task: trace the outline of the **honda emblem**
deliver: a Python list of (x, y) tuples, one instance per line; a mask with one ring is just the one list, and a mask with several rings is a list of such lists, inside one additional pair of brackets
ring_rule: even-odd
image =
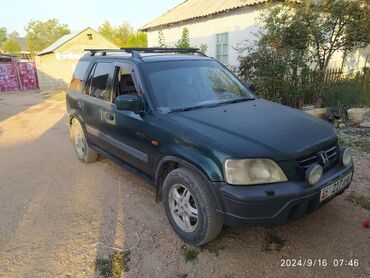
[(318, 153), (320, 159), (323, 166), (324, 166), (329, 163), (329, 159), (327, 153), (323, 151), (322, 151)]

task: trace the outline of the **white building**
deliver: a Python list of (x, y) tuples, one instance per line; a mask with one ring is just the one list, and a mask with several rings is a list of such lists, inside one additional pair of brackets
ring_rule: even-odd
[(257, 32), (257, 18), (263, 6), (262, 4), (269, 0), (187, 0), (167, 12), (141, 28), (141, 31), (147, 32), (148, 36), (148, 46), (153, 47), (159, 45), (159, 31), (162, 31), (167, 45), (174, 46), (180, 38), (184, 27), (189, 30), (191, 45), (199, 47), (202, 44), (207, 44), (207, 49), (206, 54), (215, 58), (228, 65), (237, 65), (237, 51), (233, 48), (247, 39), (253, 39), (253, 32)]
[[(236, 47), (247, 40), (253, 43), (254, 39), (254, 34), (258, 29), (258, 17), (266, 2), (273, 2), (268, 0), (187, 0), (167, 12), (141, 28), (148, 36), (148, 47), (154, 47), (159, 45), (159, 31), (163, 32), (165, 43), (170, 47), (175, 45), (180, 38), (184, 27), (189, 30), (191, 45), (199, 47), (202, 44), (207, 44), (207, 49), (206, 54), (213, 57), (230, 66), (238, 66)], [(354, 71), (362, 69), (365, 65), (370, 51), (369, 45), (367, 48), (358, 51), (347, 57), (347, 70)], [(337, 53), (331, 62), (331, 67), (340, 67), (342, 62), (341, 54)], [(293, 0), (291, 1), (302, 2), (299, 0)], [(370, 61), (367, 64), (369, 67)]]

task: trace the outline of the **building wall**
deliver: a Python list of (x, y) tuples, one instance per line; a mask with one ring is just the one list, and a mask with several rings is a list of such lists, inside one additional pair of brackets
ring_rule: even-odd
[(346, 61), (344, 70), (349, 73), (355, 73), (363, 71), (364, 66), (365, 67), (370, 67), (370, 45), (367, 46), (367, 47), (359, 49), (355, 51), (346, 57)]
[[(118, 49), (118, 47), (93, 30), (89, 28), (61, 46), (55, 52), (36, 57), (36, 64), (40, 89), (55, 89), (68, 86), (69, 83), (78, 60), (85, 54), (84, 49), (93, 48), (97, 48)], [(90, 40), (87, 34), (92, 34), (92, 39)]]
[[(158, 32), (162, 30), (167, 45), (171, 47), (175, 45), (180, 38), (184, 27), (189, 28), (191, 46), (199, 46), (205, 43), (208, 47), (206, 54), (212, 57), (216, 57), (216, 34), (227, 32), (229, 33), (229, 56), (228, 65), (232, 67), (238, 66), (237, 52), (234, 48), (241, 44), (246, 44), (246, 39), (249, 44), (253, 44), (255, 39), (255, 34), (258, 30), (258, 17), (263, 8), (262, 4), (257, 6), (249, 6), (229, 12), (189, 21), (185, 23), (180, 23), (152, 29), (147, 32), (148, 36), (148, 45), (152, 47), (158, 46)], [(366, 47), (348, 55), (346, 61), (344, 68), (345, 73), (355, 73), (362, 70), (368, 56), (370, 57), (370, 45)], [(342, 53), (337, 51), (331, 60), (329, 66), (333, 68), (340, 68), (342, 64)], [(370, 66), (370, 58), (368, 58), (367, 66)]]
[(228, 64), (231, 66), (235, 66), (238, 64), (237, 59), (237, 51), (232, 49), (247, 40), (253, 42), (254, 37), (253, 33), (257, 31), (258, 27), (256, 22), (262, 8), (262, 6), (250, 6), (226, 13), (207, 17), (190, 21), (185, 23), (176, 24), (165, 27), (156, 28), (148, 31), (148, 45), (152, 47), (158, 46), (158, 32), (162, 29), (167, 46), (174, 46), (181, 36), (183, 28), (185, 27), (189, 29), (191, 45), (199, 47), (202, 44), (207, 44), (207, 50), (206, 54), (209, 56), (216, 57), (216, 34), (221, 33), (229, 33), (229, 57)]
[(56, 89), (66, 87), (70, 81), (73, 73), (74, 68), (78, 61), (78, 59), (59, 59), (56, 57), (56, 53), (52, 53), (39, 56), (37, 56), (35, 60), (36, 62), (37, 72), (40, 89)]

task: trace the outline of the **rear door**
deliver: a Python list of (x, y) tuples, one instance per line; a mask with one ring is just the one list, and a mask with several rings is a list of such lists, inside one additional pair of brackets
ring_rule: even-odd
[(105, 142), (102, 139), (100, 130), (102, 121), (105, 116), (104, 111), (111, 108), (112, 105), (111, 100), (111, 79), (113, 75), (113, 64), (110, 62), (97, 62), (92, 67), (85, 86), (83, 96), (78, 101), (78, 103), (86, 130), (89, 142), (90, 142), (99, 146)]

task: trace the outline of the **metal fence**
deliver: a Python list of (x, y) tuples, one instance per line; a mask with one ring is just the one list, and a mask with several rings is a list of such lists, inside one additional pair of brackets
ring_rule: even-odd
[(360, 72), (355, 75), (349, 76), (343, 73), (341, 69), (335, 69), (331, 68), (324, 71), (313, 70), (293, 76), (291, 75), (270, 76), (266, 78), (257, 78), (254, 80), (258, 94), (268, 99), (292, 106), (300, 108), (304, 105), (313, 105), (320, 107), (323, 100), (327, 102), (335, 102), (339, 103), (346, 99), (354, 98), (359, 99), (363, 96), (370, 94), (370, 68), (365, 68)]
[(32, 58), (28, 59), (18, 59), (17, 57), (4, 55), (0, 55), (0, 92), (15, 91), (19, 91), (34, 90), (39, 89), (35, 62)]

